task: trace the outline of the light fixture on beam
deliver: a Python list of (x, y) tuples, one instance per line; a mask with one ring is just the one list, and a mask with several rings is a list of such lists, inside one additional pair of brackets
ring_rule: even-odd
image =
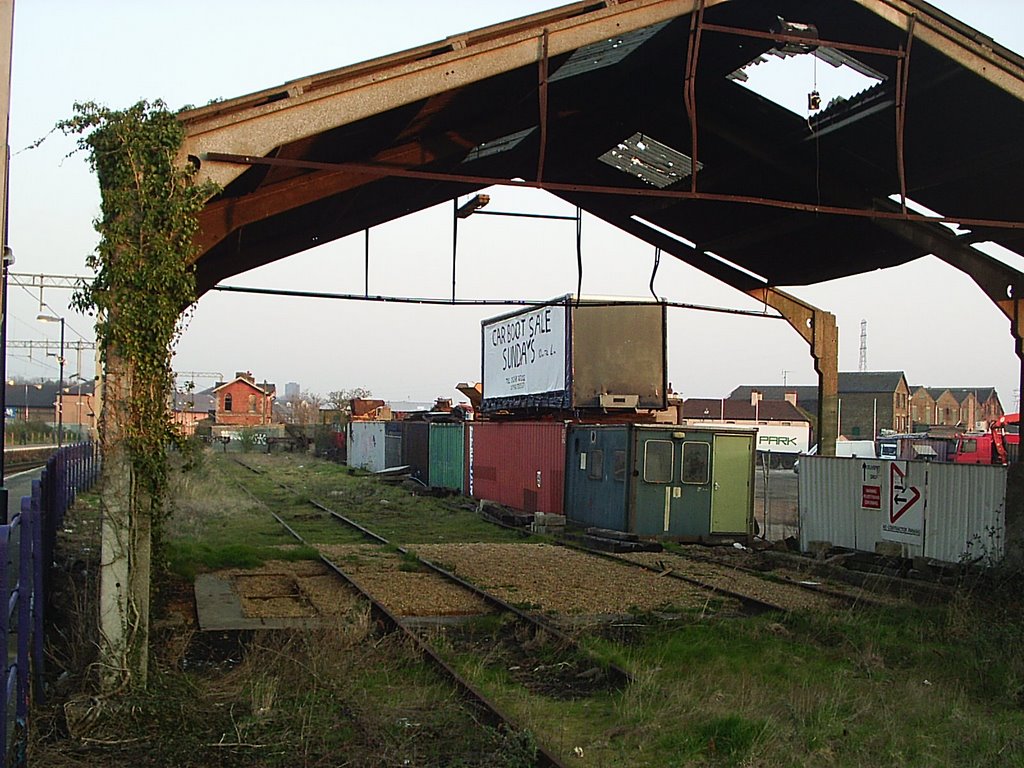
[(462, 219), (467, 218), (475, 212), (488, 204), (490, 200), (490, 196), (485, 194), (478, 194), (458, 208), (455, 214), (457, 218)]

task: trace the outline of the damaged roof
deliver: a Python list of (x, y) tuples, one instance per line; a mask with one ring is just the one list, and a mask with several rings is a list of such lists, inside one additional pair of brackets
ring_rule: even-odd
[[(227, 277), (495, 184), (539, 187), (738, 288), (810, 284), (900, 264), (932, 252), (965, 269), (983, 257), (970, 244), (989, 240), (1016, 251), (1024, 249), (1023, 216), (1024, 59), (920, 0), (607, 0), (576, 3), (179, 114), (188, 135), (183, 153), (223, 189), (201, 213), (196, 262), (200, 294)], [(743, 86), (744, 68), (770, 56), (815, 56), (826, 65), (844, 64), (872, 78), (873, 86), (806, 119)], [(985, 290), (1024, 295), (1018, 272), (994, 263), (999, 278)], [(902, 197), (963, 224), (961, 235), (902, 206)]]

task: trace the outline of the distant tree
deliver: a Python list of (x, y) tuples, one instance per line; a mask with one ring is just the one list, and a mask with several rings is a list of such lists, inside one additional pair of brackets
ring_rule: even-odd
[(333, 409), (341, 411), (347, 409), (350, 401), (357, 398), (368, 398), (372, 396), (372, 392), (369, 389), (361, 387), (352, 388), (332, 391), (328, 393), (326, 400), (326, 404)]
[(307, 391), (286, 398), (286, 406), (290, 414), (290, 422), (299, 425), (315, 424), (319, 422), (319, 411), (324, 402), (324, 398), (317, 393)]

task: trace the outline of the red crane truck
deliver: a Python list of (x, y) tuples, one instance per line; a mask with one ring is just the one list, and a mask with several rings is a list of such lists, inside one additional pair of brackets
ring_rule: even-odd
[(1011, 413), (1002, 416), (991, 424), (988, 432), (982, 433), (960, 435), (957, 440), (955, 459), (955, 463), (986, 464), (1008, 464), (1011, 460), (1016, 461), (1020, 441), (1019, 428), (1019, 413)]

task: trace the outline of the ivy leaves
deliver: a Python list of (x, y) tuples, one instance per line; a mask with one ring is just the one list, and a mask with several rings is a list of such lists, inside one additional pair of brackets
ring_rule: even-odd
[(172, 349), (182, 330), (182, 312), (195, 301), (194, 267), (190, 266), (198, 212), (217, 189), (211, 184), (194, 184), (195, 167), (179, 163), (179, 150), (184, 138), (184, 128), (162, 101), (141, 101), (125, 110), (112, 110), (92, 102), (75, 104), (74, 116), (57, 124), (66, 135), (78, 135), (78, 148), (86, 153), (101, 189), (101, 214), (94, 224), (101, 237), (96, 252), (88, 257), (87, 264), (96, 273), (93, 281), (74, 295), (73, 306), (96, 317), (97, 340), (104, 358), (111, 353), (127, 366), (126, 374), (131, 385), (129, 401), (116, 410), (128, 420), (121, 426), (132, 458), (133, 470), (154, 501), (166, 487), (165, 447), (178, 438), (168, 417), (167, 398), (174, 383), (170, 362)]

